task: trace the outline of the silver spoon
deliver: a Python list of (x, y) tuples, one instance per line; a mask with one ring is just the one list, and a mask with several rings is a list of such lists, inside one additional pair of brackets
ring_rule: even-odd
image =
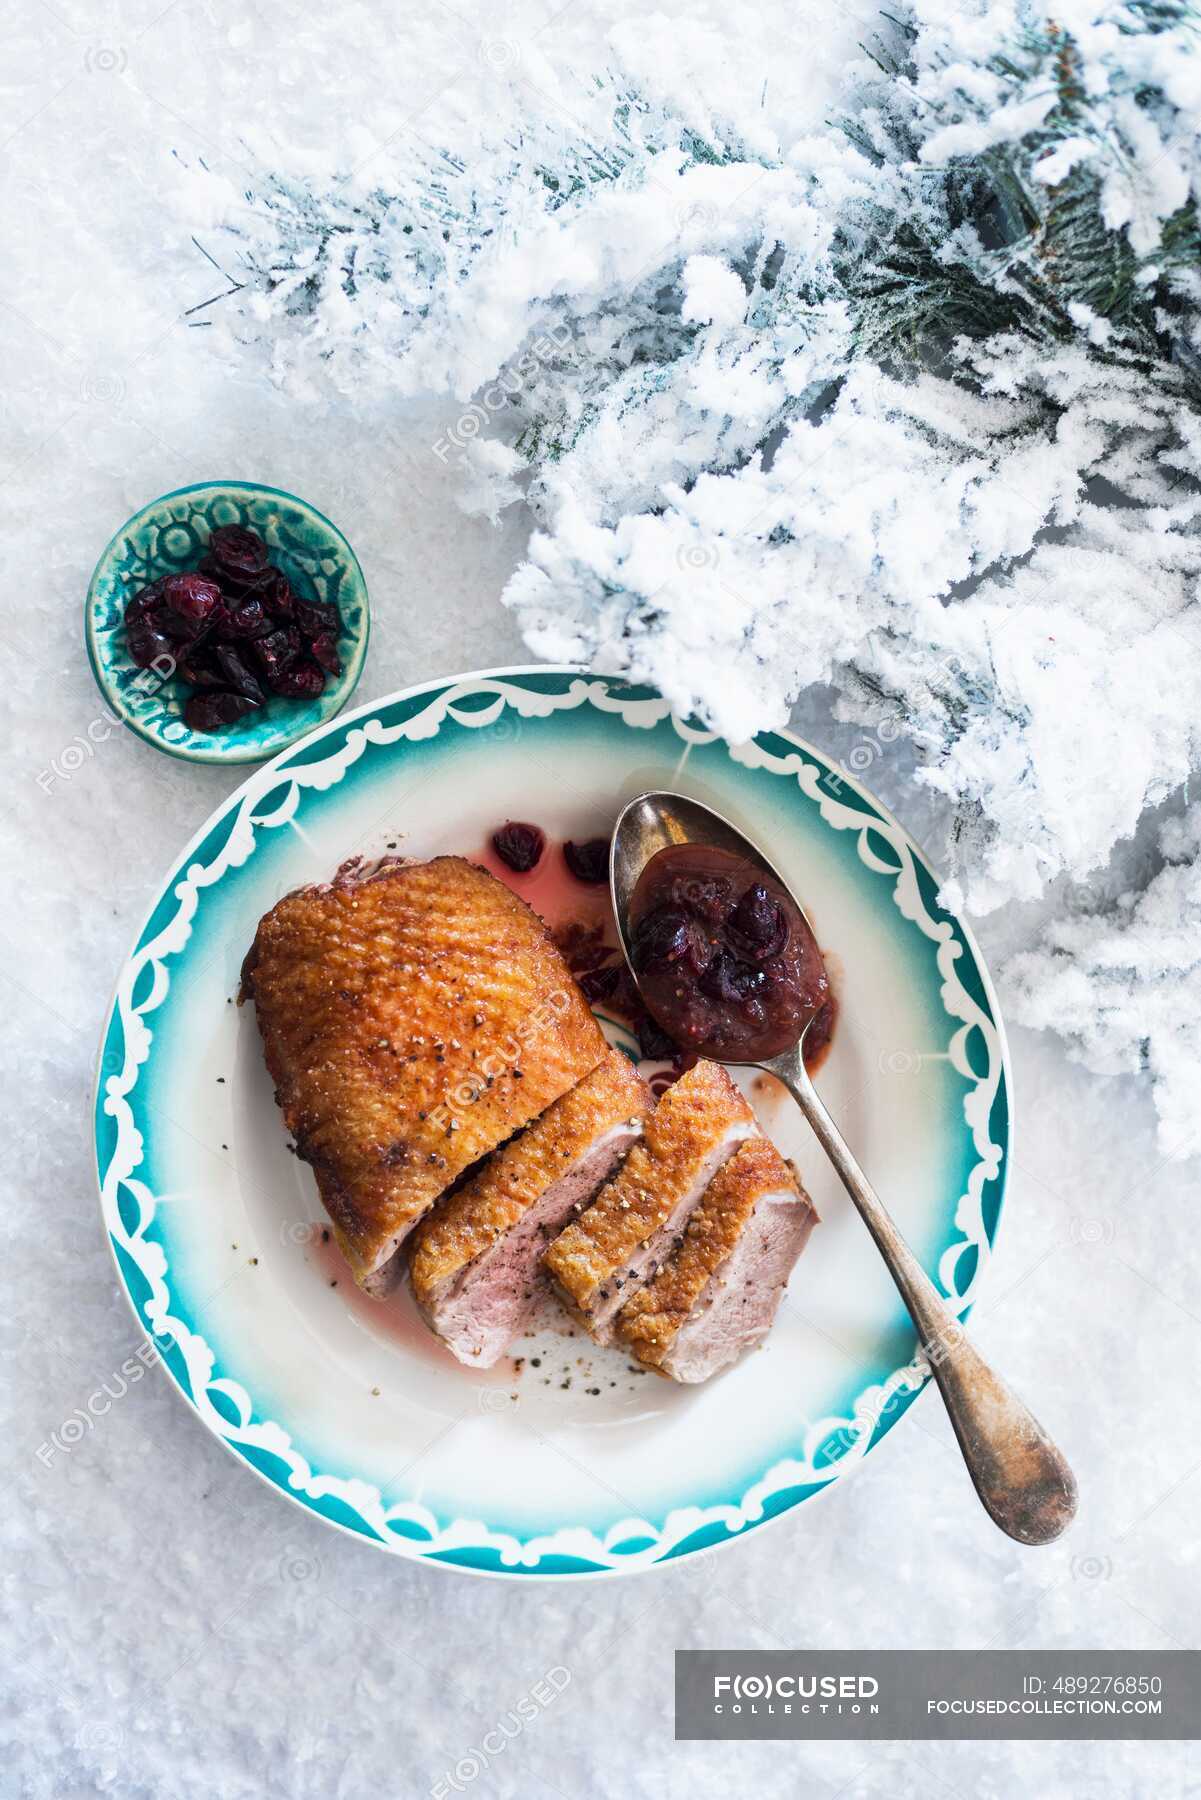
[[(864, 1220), (910, 1313), (941, 1392), (970, 1475), (985, 1509), (1001, 1529), (1025, 1545), (1053, 1542), (1071, 1522), (1077, 1503), (1076, 1482), (1064, 1457), (1025, 1406), (972, 1347), (954, 1313), (932, 1283), (868, 1181), (814, 1087), (802, 1058), (803, 1041), (816, 1009), (792, 1049), (752, 1064), (778, 1077), (792, 1093)], [(659, 790), (638, 796), (621, 811), (612, 841), (609, 879), (620, 940), (635, 983), (639, 979), (630, 959), (629, 910), (635, 886), (650, 857), (666, 847), (692, 843), (728, 851), (761, 870), (792, 892), (767, 857), (726, 819), (698, 802)]]

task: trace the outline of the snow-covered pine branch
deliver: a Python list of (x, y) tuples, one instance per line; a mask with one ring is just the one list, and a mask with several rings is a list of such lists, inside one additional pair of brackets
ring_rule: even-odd
[(1181, 817), (1169, 820), (1160, 831), (1161, 868), (1141, 894), (1124, 894), (1112, 912), (1063, 918), (1049, 925), (1039, 948), (1012, 958), (1005, 972), (1004, 989), (1008, 1014), (1031, 1027), (1053, 1029), (1066, 1036), (1074, 1056), (1101, 1074), (1150, 1074), (1159, 1118), (1159, 1145), (1165, 1159), (1201, 1154), (1201, 805), (1195, 804)]
[(669, 45), (690, 80), (656, 84), (655, 57), (625, 58), (542, 108), (535, 87), (451, 132), (439, 153), (406, 149), (371, 186), (277, 176), (259, 192), (226, 195), (222, 207), (250, 286), (239, 334), (257, 339), (290, 386), (445, 391), (473, 408), (440, 451), (461, 467), (465, 504), (489, 514), (524, 498), (537, 520), (527, 556), (503, 595), (536, 653), (646, 678), (735, 739), (780, 722), (807, 684), (832, 682), (845, 718), (899, 727), (919, 751), (919, 778), (946, 796), (957, 815), (948, 899), (978, 913), (1065, 876), (1084, 881), (1201, 760), (1201, 244), (1197, 215), (1201, 83), (1197, 12), (1182, 0), (1068, 0), (1054, 20), (1006, 1), (916, 0), (847, 74), (841, 117), (822, 130), (776, 131), (723, 70), (724, 40), (674, 23)]

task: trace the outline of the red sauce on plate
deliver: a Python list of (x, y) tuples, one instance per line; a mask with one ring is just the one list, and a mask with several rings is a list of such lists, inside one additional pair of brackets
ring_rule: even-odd
[[(651, 1075), (652, 1087), (659, 1091), (697, 1060), (703, 1047), (678, 1034), (664, 1012), (652, 1005), (644, 977), (640, 994), (623, 961), (606, 885), (586, 885), (572, 874), (561, 844), (547, 840), (540, 828), (522, 824), (521, 830), (536, 834), (543, 846), (530, 870), (517, 870), (497, 852), (495, 833), (473, 858), (522, 896), (544, 918), (591, 1005), (605, 1017), (622, 1022), (638, 1040), (643, 1060), (672, 1065)], [(827, 983), (824, 998), (804, 1040), (805, 1064), (813, 1070), (828, 1050), (837, 1010), (822, 958), (793, 901), (783, 893), (787, 919), (800, 922), (792, 949), (764, 959), (768, 986), (775, 989), (800, 959), (811, 978)], [(698, 859), (716, 859), (722, 866), (709, 872), (730, 883), (729, 898), (735, 905), (755, 879), (755, 870), (727, 853), (686, 846), (662, 853), (647, 865), (634, 898), (633, 918), (650, 890), (651, 871), (665, 868), (659, 858), (671, 857), (688, 864), (665, 881), (667, 901), (672, 899), (671, 878), (687, 883)], [(747, 1055), (746, 1026), (758, 1024), (753, 1006), (743, 1026), (741, 1056)], [(699, 897), (699, 890), (681, 886), (680, 895), (690, 902)], [(676, 997), (669, 991), (660, 997), (669, 1008)], [(784, 1042), (785, 1049), (795, 1040), (799, 1025)], [(796, 946), (808, 945), (799, 960)], [(735, 1053), (714, 1048), (717, 1056)], [(778, 884), (772, 883), (772, 898), (778, 893)], [(651, 989), (665, 985), (652, 979)]]

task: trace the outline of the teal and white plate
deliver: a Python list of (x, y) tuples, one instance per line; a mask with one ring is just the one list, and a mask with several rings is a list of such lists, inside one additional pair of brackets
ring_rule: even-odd
[[(537, 821), (553, 840), (606, 834), (622, 801), (648, 787), (674, 787), (718, 808), (761, 843), (795, 888), (814, 923), (842, 1003), (834, 1044), (818, 1078), (823, 1095), (922, 1262), (963, 1314), (984, 1280), (1005, 1186), (1010, 1131), (1007, 1050), (990, 980), (970, 935), (936, 903), (937, 880), (905, 832), (857, 781), (798, 739), (772, 732), (739, 749), (675, 716), (653, 690), (540, 666), (441, 680), (377, 702), (325, 727), (254, 772), (194, 838), (165, 882), (120, 978), (103, 1045), (94, 1117), (104, 1221), (136, 1316), (203, 1424), (281, 1493), (323, 1519), (399, 1555), (505, 1576), (631, 1572), (744, 1537), (845, 1479), (905, 1412), (928, 1376), (911, 1324), (867, 1235), (791, 1101), (751, 1070), (743, 1085), (769, 1134), (798, 1162), (821, 1216), (766, 1346), (703, 1387), (683, 1390), (547, 1322), (494, 1371), (465, 1370), (426, 1333), (405, 1293), (382, 1305), (360, 1296), (325, 1235), (311, 1172), (288, 1152), (251, 1009), (234, 1004), (241, 961), (261, 916), (281, 895), (359, 853), (478, 854), (506, 817)], [(565, 893), (556, 851), (525, 889), (534, 905), (554, 913)]]

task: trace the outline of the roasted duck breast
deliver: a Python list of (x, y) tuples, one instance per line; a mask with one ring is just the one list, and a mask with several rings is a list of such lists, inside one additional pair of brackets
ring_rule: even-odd
[(587, 1076), (437, 1204), (416, 1228), (408, 1248), (413, 1293), (429, 1325), (460, 1361), (476, 1367), (492, 1366), (525, 1325), (547, 1281), (540, 1268), (541, 1252), (571, 1214), (589, 1202), (639, 1136), (652, 1100), (646, 1083), (625, 1055), (614, 1050)]
[(668, 1088), (617, 1175), (601, 1191), (592, 1205), (565, 1229), (547, 1249), (543, 1262), (563, 1298), (601, 1344), (610, 1341), (613, 1320), (629, 1290), (657, 1272), (688, 1216), (717, 1171), (743, 1140), (759, 1132), (751, 1109), (722, 1067), (702, 1060)]
[(777, 1150), (763, 1137), (742, 1144), (714, 1177), (686, 1223), (681, 1238), (652, 1278), (622, 1305), (615, 1322), (615, 1338), (642, 1363), (683, 1384), (701, 1382), (763, 1340), (772, 1325), (792, 1269), (818, 1219), (813, 1206)]
[(332, 881), (288, 894), (262, 919), (243, 970), (243, 996), (253, 999), (276, 1096), (299, 1155), (311, 1164), (337, 1239), (360, 1287), (385, 1293), (400, 1272), (398, 1246), (429, 1207), (457, 1177), (581, 1081), (607, 1054), (604, 1039), (544, 924), (524, 902), (488, 872), (463, 858), (446, 856), (429, 861), (346, 865)]

